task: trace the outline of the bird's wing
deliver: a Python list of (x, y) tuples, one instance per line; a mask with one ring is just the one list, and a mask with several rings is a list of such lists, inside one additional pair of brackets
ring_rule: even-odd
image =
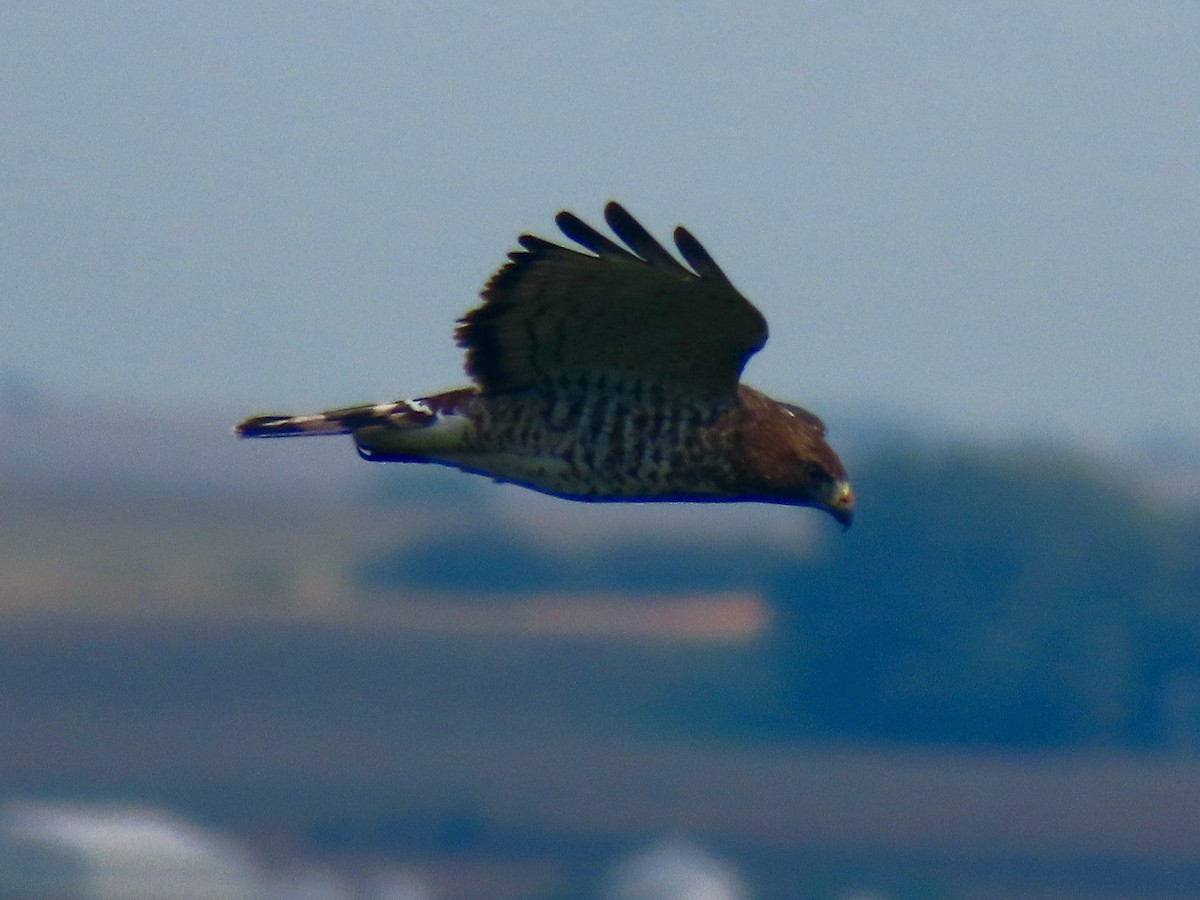
[(509, 262), (497, 271), (482, 292), (484, 303), (461, 318), (455, 339), (466, 349), (466, 369), (486, 393), (498, 394), (595, 375), (632, 375), (673, 391), (704, 395), (733, 395), (746, 360), (767, 341), (767, 324), (757, 309), (737, 291), (700, 243), (681, 226), (674, 231), (675, 243), (689, 269), (665, 249), (621, 206), (612, 201), (605, 207), (605, 219), (623, 247), (566, 211), (555, 218), (563, 233), (590, 253), (569, 249), (528, 234), (518, 238), (522, 249), (509, 253)]

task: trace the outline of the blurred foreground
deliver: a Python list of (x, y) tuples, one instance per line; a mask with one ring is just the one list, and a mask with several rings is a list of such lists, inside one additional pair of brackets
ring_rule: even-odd
[[(212, 460), (245, 448), (189, 443), (194, 473), (165, 471), (92, 448), (40, 470), (31, 456), (0, 481), (0, 722), (0, 897), (504, 898), (1174, 898), (1200, 895), (1200, 517), (1192, 499), (1167, 503), (1096, 464), (1044, 450), (864, 449), (855, 469), (864, 511), (845, 539), (793, 510), (588, 509), (463, 480), (366, 469), (340, 445), (306, 445), (257, 479), (240, 484)], [(272, 459), (258, 448), (227, 468), (240, 474)], [(179, 457), (150, 438), (136, 451), (154, 461)], [(346, 473), (342, 482), (306, 480), (304, 467)], [(154, 891), (148, 872), (177, 872)]]

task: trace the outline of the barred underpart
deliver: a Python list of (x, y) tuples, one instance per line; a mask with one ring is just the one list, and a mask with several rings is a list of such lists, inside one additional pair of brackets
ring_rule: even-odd
[(733, 404), (665, 396), (662, 386), (634, 376), (599, 372), (559, 380), (540, 392), (480, 397), (476, 436), (479, 447), (499, 457), (512, 456), (510, 465), (540, 474), (548, 483), (536, 485), (551, 492), (590, 498), (705, 493), (719, 491), (723, 465), (714, 465), (714, 461), (728, 461), (727, 437), (713, 425)]

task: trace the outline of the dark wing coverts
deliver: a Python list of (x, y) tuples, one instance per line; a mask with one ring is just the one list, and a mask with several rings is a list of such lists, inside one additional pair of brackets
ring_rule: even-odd
[(746, 360), (767, 341), (767, 327), (761, 313), (737, 291), (698, 241), (681, 226), (674, 231), (675, 243), (690, 269), (681, 264), (615, 201), (605, 207), (606, 222), (626, 246), (619, 245), (567, 211), (559, 213), (555, 221), (566, 236), (596, 255), (575, 251), (527, 234), (518, 238), (522, 249), (509, 253), (509, 261), (492, 278), (483, 291), (484, 303), (461, 319), (455, 338), (466, 351), (466, 369), (486, 393), (499, 394), (598, 373), (639, 376), (675, 392), (708, 396), (733, 395)]

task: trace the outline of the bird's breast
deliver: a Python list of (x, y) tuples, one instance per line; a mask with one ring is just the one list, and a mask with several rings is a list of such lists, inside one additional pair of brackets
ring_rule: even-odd
[(666, 495), (707, 494), (719, 490), (719, 472), (729, 465), (727, 441), (722, 434), (721, 422), (728, 405), (687, 398), (672, 397), (660, 389), (631, 379), (598, 376), (591, 379), (581, 378), (544, 390), (480, 398), (471, 468), (555, 494), (594, 499), (640, 499)]

